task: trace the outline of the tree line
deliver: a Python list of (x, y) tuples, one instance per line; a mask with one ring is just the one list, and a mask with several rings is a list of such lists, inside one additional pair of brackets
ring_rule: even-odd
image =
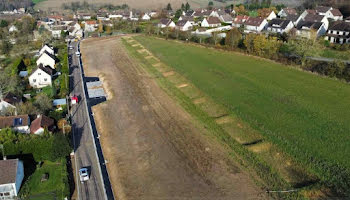
[(17, 9), (22, 8), (27, 8), (33, 6), (33, 4), (32, 0), (0, 0), (0, 11), (4, 11)]

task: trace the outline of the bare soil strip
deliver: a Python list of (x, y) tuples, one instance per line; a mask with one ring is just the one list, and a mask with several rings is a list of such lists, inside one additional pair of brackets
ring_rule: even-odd
[(91, 38), (82, 42), (83, 61), (87, 76), (95, 76), (103, 73), (103, 83), (108, 85), (108, 90), (115, 95), (111, 99), (93, 108), (95, 115), (98, 130), (101, 135), (101, 143), (105, 156), (108, 161), (107, 165), (115, 195), (119, 199), (148, 199), (152, 200), (169, 199), (250, 199), (266, 199), (265, 193), (254, 184), (251, 180), (230, 157), (228, 149), (208, 135), (205, 127), (201, 126), (158, 86), (154, 79), (150, 79), (139, 63), (129, 56), (118, 37), (111, 40), (104, 38)]

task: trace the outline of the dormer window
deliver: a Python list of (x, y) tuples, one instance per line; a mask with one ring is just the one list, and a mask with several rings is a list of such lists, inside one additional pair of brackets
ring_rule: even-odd
[(41, 75), (41, 73), (38, 73), (38, 75)]

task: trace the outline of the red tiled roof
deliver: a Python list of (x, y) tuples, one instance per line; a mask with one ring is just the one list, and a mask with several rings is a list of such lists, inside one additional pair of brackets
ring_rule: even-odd
[(49, 128), (53, 126), (54, 124), (54, 120), (44, 115), (40, 115), (40, 117), (36, 118), (32, 123), (30, 127), (30, 132), (33, 133), (37, 131), (38, 129), (43, 128)]
[(244, 15), (239, 15), (235, 17), (234, 22), (234, 23), (238, 24), (242, 24), (251, 17)]
[(207, 18), (208, 24), (221, 24), (221, 22), (219, 18), (217, 17), (209, 17)]
[(245, 23), (245, 25), (256, 26), (258, 26), (262, 24), (262, 22), (266, 19), (259, 17), (250, 17)]
[(29, 116), (27, 115), (18, 115), (16, 116), (12, 116), (0, 117), (0, 129), (5, 128), (9, 128), (19, 126), (28, 126), (30, 123)]

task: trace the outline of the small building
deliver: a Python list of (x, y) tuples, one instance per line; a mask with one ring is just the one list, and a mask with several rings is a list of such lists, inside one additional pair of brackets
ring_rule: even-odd
[(41, 63), (31, 74), (29, 77), (29, 84), (34, 88), (41, 88), (52, 85), (52, 80), (53, 70), (49, 67), (48, 66), (44, 67)]
[(277, 19), (273, 19), (268, 23), (267, 27), (267, 31), (273, 33), (288, 33), (294, 26), (293, 22), (289, 20), (281, 19), (279, 19), (275, 18)]
[(67, 105), (67, 100), (64, 98), (60, 99), (54, 99), (53, 102), (53, 106), (58, 108), (58, 110), (62, 110), (62, 107), (66, 105)]
[(7, 160), (0, 160), (0, 199), (15, 199), (18, 195), (22, 182), (24, 178), (24, 169), (23, 162), (18, 159), (11, 159)]
[(52, 55), (54, 55), (54, 49), (48, 45), (46, 44), (40, 49), (39, 54), (40, 55), (42, 55), (45, 51)]
[[(302, 37), (307, 38), (309, 39), (313, 37), (318, 37), (325, 34), (327, 30), (324, 23), (320, 22), (300, 21), (302, 22), (299, 22), (296, 28), (297, 30), (296, 35)], [(315, 35), (312, 34), (314, 33)]]
[(175, 28), (176, 26), (174, 22), (170, 19), (164, 18), (160, 19), (160, 20), (158, 24), (158, 27), (161, 28), (168, 28), (166, 27), (171, 28)]
[(193, 16), (188, 16), (182, 15), (184, 16), (180, 16), (179, 19), (180, 20), (189, 21), (193, 26), (195, 23), (195, 21)]
[(253, 33), (258, 33), (265, 29), (268, 23), (266, 19), (259, 17), (251, 17), (243, 24), (245, 25), (245, 29), (244, 32), (248, 33), (255, 32)]
[(332, 24), (328, 30), (326, 35), (325, 40), (327, 40), (331, 43), (341, 44), (350, 43), (350, 22), (338, 21)]
[(54, 120), (44, 115), (38, 115), (36, 119), (31, 123), (30, 129), (30, 133), (33, 134), (40, 134), (44, 133), (44, 130), (47, 129), (50, 131), (53, 131), (54, 127)]
[(56, 60), (55, 56), (46, 51), (43, 52), (45, 53), (42, 53), (39, 57), (36, 62), (37, 66), (41, 65), (40, 64), (46, 67), (47, 66), (48, 66), (53, 69), (55, 69)]
[(0, 117), (0, 130), (4, 128), (10, 128), (15, 131), (21, 133), (29, 133), (30, 131), (30, 119), (28, 115), (19, 115), (15, 116), (12, 116)]
[(221, 26), (221, 22), (219, 18), (217, 17), (207, 17), (209, 18), (204, 18), (202, 22), (201, 23), (201, 27), (217, 27)]
[(182, 31), (186, 31), (191, 30), (193, 26), (192, 25), (189, 21), (183, 20), (181, 20), (176, 23), (176, 28)]

